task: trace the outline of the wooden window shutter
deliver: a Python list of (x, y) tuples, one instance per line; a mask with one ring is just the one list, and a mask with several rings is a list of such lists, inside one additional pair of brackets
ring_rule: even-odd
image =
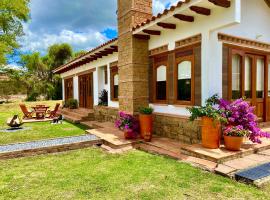
[(228, 99), (228, 88), (229, 90), (228, 86), (229, 82), (228, 80), (229, 76), (228, 72), (229, 68), (229, 47), (228, 47), (224, 45), (223, 44), (222, 59), (222, 98), (227, 99)]
[(167, 67), (168, 73), (168, 78), (167, 82), (168, 86), (168, 104), (174, 104), (174, 80), (175, 82), (174, 77), (175, 79), (174, 74), (175, 57), (175, 56), (174, 52), (173, 52), (168, 55), (168, 69)]
[(195, 99), (194, 101), (195, 105), (200, 106), (201, 104), (201, 46), (199, 46), (194, 48), (194, 73), (195, 83), (194, 81), (195, 89), (195, 96), (194, 94)]

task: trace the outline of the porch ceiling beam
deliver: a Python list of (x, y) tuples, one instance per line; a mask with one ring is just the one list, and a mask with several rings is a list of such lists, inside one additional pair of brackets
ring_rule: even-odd
[(150, 30), (146, 29), (144, 30), (143, 31), (143, 32), (148, 34), (151, 35), (161, 35), (161, 31), (154, 30)]
[(175, 14), (174, 17), (180, 20), (188, 22), (194, 22), (194, 18), (195, 17), (186, 15), (180, 14)]
[(211, 15), (211, 10), (207, 8), (196, 6), (191, 6), (190, 9), (191, 10), (194, 12), (196, 12), (198, 14), (204, 15), (208, 16)]
[(224, 7), (225, 8), (229, 8), (231, 6), (231, 2), (227, 0), (207, 0), (210, 2), (218, 6)]
[(157, 24), (157, 25), (163, 28), (168, 29), (176, 29), (176, 24), (168, 23), (164, 23), (160, 22), (158, 23)]
[(148, 35), (139, 34), (135, 34), (134, 37), (140, 39), (149, 40), (150, 38), (150, 36)]

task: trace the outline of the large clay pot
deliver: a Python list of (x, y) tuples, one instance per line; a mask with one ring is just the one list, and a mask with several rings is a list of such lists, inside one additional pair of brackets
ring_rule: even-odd
[(241, 148), (242, 142), (243, 144), (244, 137), (240, 137), (228, 136), (224, 136), (224, 140), (225, 146), (227, 150), (235, 151), (239, 151)]
[(124, 130), (124, 135), (125, 139), (135, 139), (136, 138), (136, 134), (132, 131), (130, 131)]
[(212, 149), (216, 149), (220, 147), (221, 129), (221, 125), (219, 121), (215, 121), (211, 118), (207, 117), (202, 117), (202, 130), (201, 128), (202, 136), (202, 146), (206, 148)]
[(139, 116), (140, 128), (140, 135), (142, 139), (144, 139), (146, 134), (147, 136), (146, 140), (147, 139), (148, 141), (150, 138), (150, 141), (152, 137), (153, 125), (153, 118), (152, 114), (148, 115), (144, 114), (140, 114)]

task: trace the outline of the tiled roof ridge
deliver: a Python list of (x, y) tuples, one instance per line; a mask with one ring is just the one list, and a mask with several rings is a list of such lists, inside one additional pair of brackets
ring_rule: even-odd
[(170, 8), (166, 9), (161, 13), (159, 13), (155, 16), (151, 16), (153, 17), (145, 21), (140, 24), (137, 25), (133, 27), (133, 31), (150, 23), (151, 22), (155, 21), (157, 19), (161, 18), (161, 17), (166, 15), (170, 12), (174, 11), (175, 9), (180, 7), (184, 4), (186, 4), (190, 2), (192, 0), (188, 0), (182, 1), (184, 0), (179, 0), (176, 5), (171, 6)]

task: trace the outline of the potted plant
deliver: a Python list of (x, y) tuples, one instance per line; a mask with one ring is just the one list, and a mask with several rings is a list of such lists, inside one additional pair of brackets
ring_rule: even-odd
[(228, 100), (221, 99), (219, 103), (219, 109), (221, 110), (223, 117), (227, 118), (227, 122), (226, 126), (230, 127), (231, 126), (236, 126), (234, 127), (240, 126), (244, 128), (242, 129), (249, 131), (249, 134), (246, 136), (254, 143), (261, 143), (260, 137), (261, 138), (270, 138), (270, 134), (261, 130), (258, 126), (257, 120), (257, 116), (254, 113), (254, 111), (255, 107), (250, 106), (250, 104), (243, 99), (238, 99), (232, 102), (226, 101)]
[(249, 131), (244, 129), (243, 126), (239, 125), (237, 126), (226, 126), (223, 130), (224, 140), (225, 146), (227, 150), (235, 151), (239, 151), (243, 142), (244, 137), (248, 135), (249, 135)]
[(135, 139), (137, 136), (138, 132), (139, 124), (137, 119), (131, 115), (121, 111), (120, 113), (119, 111), (119, 119), (115, 121), (115, 126), (124, 132), (125, 139)]
[(220, 147), (221, 129), (221, 123), (227, 120), (222, 116), (222, 112), (218, 109), (217, 105), (219, 101), (218, 95), (215, 95), (210, 98), (206, 100), (206, 105), (204, 106), (196, 106), (188, 108), (187, 108), (191, 115), (189, 120), (193, 121), (197, 119), (197, 118), (201, 118), (201, 126), (202, 142), (202, 146), (206, 148), (215, 149)]
[(140, 112), (139, 116), (140, 128), (140, 135), (142, 139), (145, 139), (145, 141), (150, 142), (152, 138), (153, 126), (153, 118), (152, 114), (154, 109), (150, 107), (143, 107), (138, 111)]

